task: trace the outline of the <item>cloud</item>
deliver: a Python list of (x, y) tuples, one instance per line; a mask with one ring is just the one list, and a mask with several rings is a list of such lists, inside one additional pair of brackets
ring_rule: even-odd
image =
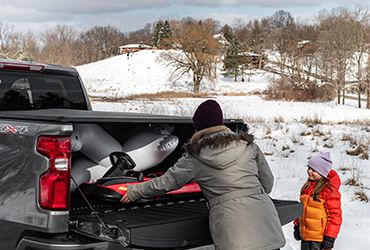
[(63, 0), (58, 1), (44, 0), (0, 0), (0, 22), (13, 24), (19, 30), (28, 30), (41, 31), (51, 27), (57, 24), (64, 24), (73, 26), (79, 29), (87, 29), (96, 25), (100, 26), (111, 25), (125, 31), (135, 30), (142, 27), (147, 23), (153, 22), (166, 15), (183, 17), (186, 16), (192, 16), (195, 18), (212, 17), (224, 23), (229, 23), (236, 18), (240, 18), (246, 20), (272, 14), (274, 9), (289, 9), (294, 16), (292, 9), (299, 9), (309, 15), (309, 9), (314, 7), (319, 8), (336, 5), (342, 6), (347, 4), (351, 5), (358, 4), (367, 4), (366, 0), (343, 0), (339, 1), (305, 0), (191, 0), (83, 0)]
[(312, 6), (319, 5), (325, 2), (336, 2), (339, 4), (344, 4), (348, 3), (353, 4), (365, 4), (366, 0), (352, 0), (332, 1), (310, 0), (282, 0), (278, 1), (274, 0), (218, 0), (220, 1), (212, 0), (158, 0), (154, 1), (150, 0), (106, 0), (102, 1), (82, 0), (65, 0), (61, 1), (39, 0), (0, 0), (1, 6), (10, 5), (15, 7), (20, 6), (42, 12), (65, 13), (94, 14), (92, 13), (123, 12), (132, 10), (156, 8), (166, 7), (180, 4), (184, 5), (193, 6), (218, 7), (225, 6), (229, 6), (252, 5), (264, 7), (278, 7), (282, 8), (288, 6)]

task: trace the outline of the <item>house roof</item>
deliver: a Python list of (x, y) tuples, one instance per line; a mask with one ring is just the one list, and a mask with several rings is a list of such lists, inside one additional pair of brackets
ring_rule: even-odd
[(126, 44), (128, 45), (119, 46), (119, 48), (142, 48), (140, 49), (144, 48), (147, 49), (152, 48), (152, 47), (148, 45), (138, 44)]
[(230, 44), (224, 36), (224, 35), (220, 33), (218, 34), (213, 35), (214, 38), (219, 41), (220, 44), (225, 45), (230, 45)]
[(253, 56), (258, 57), (261, 55), (256, 53), (250, 52), (241, 52), (239, 53), (238, 54), (238, 55), (243, 56)]

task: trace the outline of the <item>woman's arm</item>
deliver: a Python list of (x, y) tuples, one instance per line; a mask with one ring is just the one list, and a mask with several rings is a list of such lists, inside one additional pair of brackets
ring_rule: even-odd
[(258, 171), (259, 178), (260, 182), (264, 189), (266, 193), (270, 193), (272, 190), (274, 179), (274, 177), (271, 170), (269, 165), (263, 153), (257, 145), (255, 144), (256, 149), (257, 151), (256, 156), (256, 160)]
[(121, 201), (125, 203), (125, 199), (130, 201), (134, 201), (140, 198), (150, 198), (154, 196), (164, 194), (168, 192), (179, 188), (192, 181), (196, 173), (197, 168), (196, 167), (193, 160), (190, 159), (190, 156), (183, 156), (174, 166), (169, 168), (166, 173), (159, 177), (153, 179), (149, 181), (134, 185), (129, 186), (128, 188), (126, 197), (123, 197)]

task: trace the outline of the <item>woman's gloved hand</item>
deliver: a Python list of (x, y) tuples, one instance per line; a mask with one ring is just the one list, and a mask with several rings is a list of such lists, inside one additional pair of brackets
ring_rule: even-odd
[(121, 199), (120, 202), (125, 203), (130, 203), (131, 201), (128, 196), (127, 193), (128, 192), (126, 192)]

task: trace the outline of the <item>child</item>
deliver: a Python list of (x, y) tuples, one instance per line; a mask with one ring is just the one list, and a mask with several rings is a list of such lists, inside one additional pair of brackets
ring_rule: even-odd
[(304, 205), (303, 214), (299, 218), (294, 221), (294, 238), (297, 240), (302, 240), (301, 245), (301, 250), (313, 250), (332, 249), (341, 227), (342, 220), (341, 197), (339, 190), (341, 183), (339, 176), (335, 170), (331, 170), (332, 164), (330, 153), (326, 152), (313, 156), (308, 162), (307, 167), (308, 181), (301, 187), (300, 200)]

